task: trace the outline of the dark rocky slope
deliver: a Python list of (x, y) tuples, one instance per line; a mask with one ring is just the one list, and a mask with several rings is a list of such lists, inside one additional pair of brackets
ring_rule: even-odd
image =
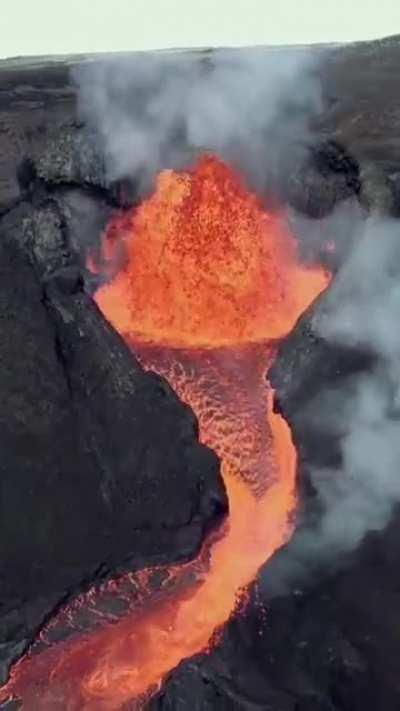
[[(0, 219), (0, 390), (1, 453), (0, 540), (0, 678), (5, 679), (9, 662), (20, 653), (41, 625), (65, 599), (101, 577), (125, 568), (135, 569), (158, 563), (166, 564), (195, 556), (208, 528), (216, 524), (228, 505), (215, 455), (198, 442), (197, 419), (158, 375), (144, 372), (124, 342), (107, 323), (83, 287), (82, 264), (73, 246), (80, 239), (79, 230), (90, 230), (90, 214), (102, 218), (102, 200), (94, 212), (90, 195), (68, 189), (54, 193), (38, 184)], [(83, 211), (86, 223), (79, 218)]]

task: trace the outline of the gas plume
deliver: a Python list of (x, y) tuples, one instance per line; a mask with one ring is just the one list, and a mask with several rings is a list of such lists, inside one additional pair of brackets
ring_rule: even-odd
[(318, 433), (324, 441), (332, 443), (337, 450), (334, 465), (308, 467), (316, 505), (306, 508), (302, 524), (283, 556), (277, 558), (264, 573), (264, 584), (267, 591), (277, 594), (296, 584), (304, 582), (322, 569), (340, 567), (357, 548), (369, 532), (382, 530), (389, 522), (395, 506), (400, 502), (400, 450), (399, 427), (400, 405), (400, 335), (398, 327), (400, 312), (400, 256), (399, 221), (380, 215), (367, 216), (359, 210), (346, 206), (318, 228), (326, 231), (334, 225), (343, 225), (351, 244), (331, 286), (315, 307), (311, 320), (312, 332), (335, 348), (365, 355), (368, 366), (330, 382), (322, 383), (319, 392), (301, 411), (305, 428)]
[[(360, 348), (370, 353), (376, 359), (372, 372), (364, 373), (352, 378), (348, 382), (335, 418), (332, 407), (326, 409), (334, 427), (344, 429), (341, 440), (342, 471), (337, 475), (330, 473), (318, 477), (320, 494), (326, 510), (321, 529), (323, 537), (333, 549), (346, 550), (358, 544), (367, 531), (381, 529), (387, 524), (393, 507), (400, 499), (400, 442), (398, 434), (399, 418), (400, 333), (398, 327), (400, 311), (400, 255), (399, 226), (397, 221), (373, 216), (365, 222), (364, 233), (340, 271), (335, 282), (314, 318), (314, 329), (329, 342), (352, 348)], [(332, 393), (330, 397), (333, 403), (338, 394)], [(345, 427), (338, 422), (338, 417), (345, 421)]]
[(283, 165), (289, 156), (305, 150), (310, 138), (307, 126), (308, 117), (321, 109), (321, 88), (316, 76), (317, 63), (314, 55), (305, 50), (257, 49), (230, 50), (137, 54), (113, 57), (80, 66), (73, 76), (78, 87), (79, 109), (86, 126), (94, 131), (105, 159), (106, 174), (109, 182), (127, 178), (134, 180), (140, 192), (152, 189), (155, 176), (164, 168), (187, 168), (199, 152), (210, 151), (218, 155), (240, 170), (258, 191), (280, 179), (284, 172)]

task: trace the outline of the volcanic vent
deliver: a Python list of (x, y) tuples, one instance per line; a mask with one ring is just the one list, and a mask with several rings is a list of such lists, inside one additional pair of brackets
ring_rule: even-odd
[[(328, 275), (320, 268), (308, 268), (300, 263), (296, 243), (282, 212), (266, 212), (235, 171), (215, 156), (206, 155), (188, 172), (162, 171), (153, 195), (136, 208), (114, 217), (105, 233), (100, 254), (90, 259), (90, 267), (108, 278), (94, 296), (101, 310), (147, 367), (165, 376), (198, 416), (201, 439), (219, 454), (229, 499), (230, 515), (217, 534), (211, 533), (196, 561), (167, 570), (143, 571), (135, 576), (126, 575), (88, 594), (64, 610), (43, 633), (40, 641), (15, 669), (5, 693), (21, 699), (28, 711), (62, 709), (91, 711), (141, 708), (178, 663), (217, 642), (218, 632), (242, 602), (261, 565), (289, 538), (292, 529), (291, 514), (295, 505), (296, 454), (287, 425), (273, 410), (273, 392), (264, 379), (274, 357), (277, 340), (285, 336), (308, 305), (328, 284)], [(57, 643), (51, 631), (74, 622), (84, 607), (97, 607), (112, 592), (115, 598), (128, 598), (128, 609), (91, 630)]]

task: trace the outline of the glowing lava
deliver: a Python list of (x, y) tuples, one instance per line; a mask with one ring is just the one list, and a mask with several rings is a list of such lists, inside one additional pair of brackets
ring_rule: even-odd
[[(287, 425), (272, 409), (272, 392), (265, 382), (265, 374), (274, 357), (275, 339), (285, 335), (312, 300), (326, 287), (329, 278), (321, 269), (307, 269), (299, 263), (296, 244), (282, 216), (267, 214), (232, 169), (214, 157), (207, 156), (190, 172), (162, 172), (154, 195), (137, 209), (115, 219), (105, 235), (101, 268), (113, 278), (97, 292), (96, 299), (104, 314), (132, 345), (145, 367), (151, 367), (167, 377), (182, 398), (192, 406), (199, 418), (201, 439), (215, 449), (222, 459), (222, 471), (229, 498), (230, 516), (219, 535), (212, 534), (197, 561), (168, 570), (169, 585), (114, 623), (84, 636), (74, 638), (27, 657), (15, 669), (7, 691), (22, 699), (27, 711), (109, 711), (140, 708), (144, 700), (182, 660), (210, 647), (216, 633), (234, 612), (239, 601), (265, 561), (286, 541), (291, 532), (290, 516), (294, 505), (296, 455)], [(123, 587), (124, 577), (115, 583), (117, 591)]]
[(114, 222), (105, 237), (103, 252), (110, 272), (118, 253), (124, 264), (108, 285), (99, 290), (96, 299), (101, 309), (119, 332), (140, 343), (147, 342), (174, 346), (211, 348), (225, 345), (232, 346), (282, 337), (289, 332), (298, 317), (327, 284), (327, 275), (320, 269), (306, 269), (298, 263), (297, 244), (282, 216), (265, 212), (257, 197), (246, 189), (240, 178), (224, 162), (206, 155), (192, 172), (163, 171), (159, 176), (156, 191), (152, 198)]

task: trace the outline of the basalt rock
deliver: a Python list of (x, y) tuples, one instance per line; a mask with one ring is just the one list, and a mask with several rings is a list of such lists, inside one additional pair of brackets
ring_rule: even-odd
[(190, 558), (196, 554), (208, 528), (214, 525), (226, 511), (227, 503), (216, 456), (198, 442), (197, 420), (162, 378), (143, 369), (117, 333), (109, 325), (84, 289), (80, 260), (69, 244), (68, 227), (60, 210), (60, 201), (48, 197), (37, 205), (26, 202), (11, 210), (0, 222), (0, 267), (2, 288), (0, 302), (1, 455), (0, 540), (0, 665), (4, 681), (9, 662), (18, 657), (39, 627), (66, 598), (111, 572)]

